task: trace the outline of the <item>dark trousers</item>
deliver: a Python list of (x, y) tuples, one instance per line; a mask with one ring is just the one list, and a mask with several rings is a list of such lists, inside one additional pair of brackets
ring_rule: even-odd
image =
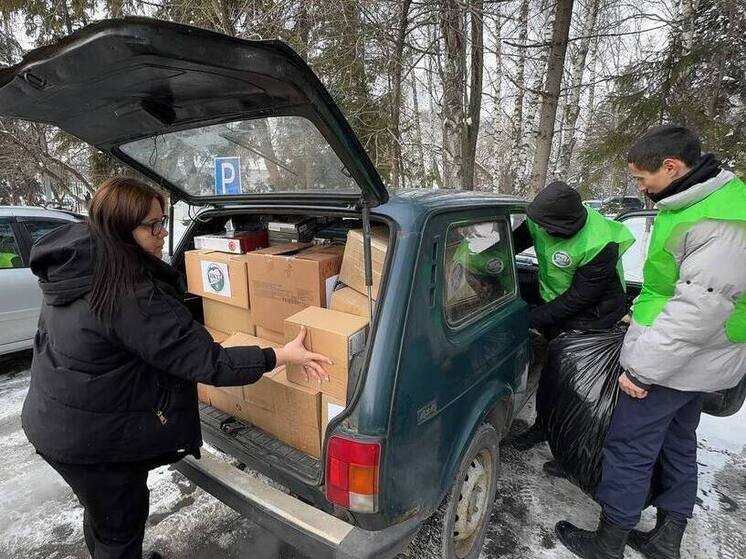
[(62, 464), (45, 457), (43, 458), (59, 473), (72, 489), (84, 509), (84, 535), (87, 547), (93, 559), (141, 559), (145, 525), (149, 512), (149, 491), (147, 487), (148, 467), (141, 464), (104, 464), (96, 465)]
[(696, 432), (702, 409), (704, 394), (699, 392), (685, 392), (653, 385), (644, 399), (634, 399), (621, 392), (604, 442), (602, 477), (597, 496), (603, 507), (604, 514), (611, 523), (630, 530), (636, 526), (650, 494), (651, 480), (656, 462), (660, 463), (661, 482), (652, 504), (658, 508), (682, 519), (691, 517), (697, 494), (697, 441)]

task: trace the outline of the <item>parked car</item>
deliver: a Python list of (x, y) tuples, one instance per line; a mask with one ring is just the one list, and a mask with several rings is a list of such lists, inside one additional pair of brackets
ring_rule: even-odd
[(29, 266), (29, 255), (31, 247), (38, 239), (53, 229), (67, 223), (81, 219), (81, 216), (58, 210), (49, 210), (42, 208), (15, 206), (0, 206), (0, 355), (29, 348), (32, 344), (37, 325), (42, 296), (38, 284), (38, 279), (31, 272)]
[(584, 200), (583, 203), (587, 206), (599, 211), (602, 209), (603, 203), (601, 200), (595, 199), (590, 199), (588, 200)]
[[(59, 43), (30, 53), (20, 65), (0, 71), (0, 114), (54, 124), (134, 168), (172, 192), (171, 198), (202, 208), (173, 251), (172, 265), (184, 270), (184, 252), (194, 246), (194, 236), (221, 231), (229, 219), (276, 218), (303, 215), (334, 220), (343, 227), (385, 227), (389, 243), (365, 349), (351, 364), (345, 410), (329, 421), (319, 459), (299, 451), (254, 426), (208, 406), (200, 407), (204, 440), (284, 488), (263, 481), (204, 450), (201, 459), (185, 458), (177, 466), (189, 479), (311, 557), (390, 559), (415, 538), (428, 557), (473, 559), (479, 556), (494, 501), (499, 465), (499, 445), (514, 418), (534, 390), (541, 366), (541, 345), (532, 343), (528, 330), (528, 306), (539, 301), (536, 267), (527, 256), (517, 266), (510, 232), (525, 216), (526, 201), (497, 194), (441, 190), (388, 191), (357, 137), (323, 85), (297, 53), (279, 41), (247, 41), (196, 28), (142, 18), (129, 18), (90, 25)], [(484, 273), (471, 275), (462, 254), (488, 251)], [(197, 320), (202, 317), (199, 298), (186, 300)]]
[(637, 196), (619, 196), (605, 199), (600, 210), (605, 216), (614, 218), (628, 212), (642, 210), (644, 207), (643, 203)]

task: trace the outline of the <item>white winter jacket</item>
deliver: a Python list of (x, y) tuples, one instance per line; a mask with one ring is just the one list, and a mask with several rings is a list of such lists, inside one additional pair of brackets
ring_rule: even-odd
[[(706, 220), (696, 224), (684, 234), (674, 252), (680, 272), (674, 295), (650, 327), (641, 326), (633, 321), (625, 338), (620, 360), (622, 367), (636, 380), (643, 384), (665, 386), (679, 390), (711, 392), (736, 386), (746, 373), (746, 343), (733, 343), (727, 338), (725, 324), (732, 312), (736, 302), (746, 291), (746, 226), (742, 223)], [(658, 209), (679, 209), (693, 205), (734, 178), (733, 172), (721, 171), (717, 176), (657, 203)]]

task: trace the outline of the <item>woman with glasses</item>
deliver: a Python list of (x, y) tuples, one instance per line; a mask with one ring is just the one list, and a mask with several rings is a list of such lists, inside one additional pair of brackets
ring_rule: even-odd
[(183, 304), (184, 284), (181, 274), (160, 259), (167, 232), (163, 196), (132, 178), (111, 178), (100, 185), (91, 201), (88, 222), (65, 225), (44, 236), (31, 252), (31, 266), (44, 294), (38, 331), (35, 338), (30, 387), (22, 412), (23, 429), (38, 453), (66, 480), (84, 508), (84, 537), (93, 559), (141, 558), (144, 529), (149, 510), (148, 473), (153, 468), (178, 461), (188, 454), (198, 456), (202, 444), (196, 387), (197, 382), (218, 386), (240, 386), (258, 381), (265, 372), (287, 363), (301, 364), (319, 382), (327, 376), (321, 364), (330, 362), (326, 357), (307, 351), (303, 344), (305, 331), (283, 348), (236, 347), (224, 348), (215, 342)]

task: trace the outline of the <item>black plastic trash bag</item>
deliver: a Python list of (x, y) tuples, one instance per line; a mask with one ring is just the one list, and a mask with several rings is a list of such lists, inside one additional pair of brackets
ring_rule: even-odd
[(601, 476), (601, 465), (603, 444), (619, 394), (618, 379), (623, 370), (618, 362), (626, 329), (620, 327), (607, 331), (579, 332), (564, 333), (549, 343), (545, 367), (542, 373), (537, 396), (537, 409), (545, 428), (549, 445), (556, 461), (564, 468), (569, 480), (594, 498)]
[(710, 415), (721, 417), (725, 417), (733, 415), (739, 411), (743, 405), (746, 398), (746, 376), (744, 376), (740, 382), (733, 388), (706, 394), (703, 405), (703, 413)]

